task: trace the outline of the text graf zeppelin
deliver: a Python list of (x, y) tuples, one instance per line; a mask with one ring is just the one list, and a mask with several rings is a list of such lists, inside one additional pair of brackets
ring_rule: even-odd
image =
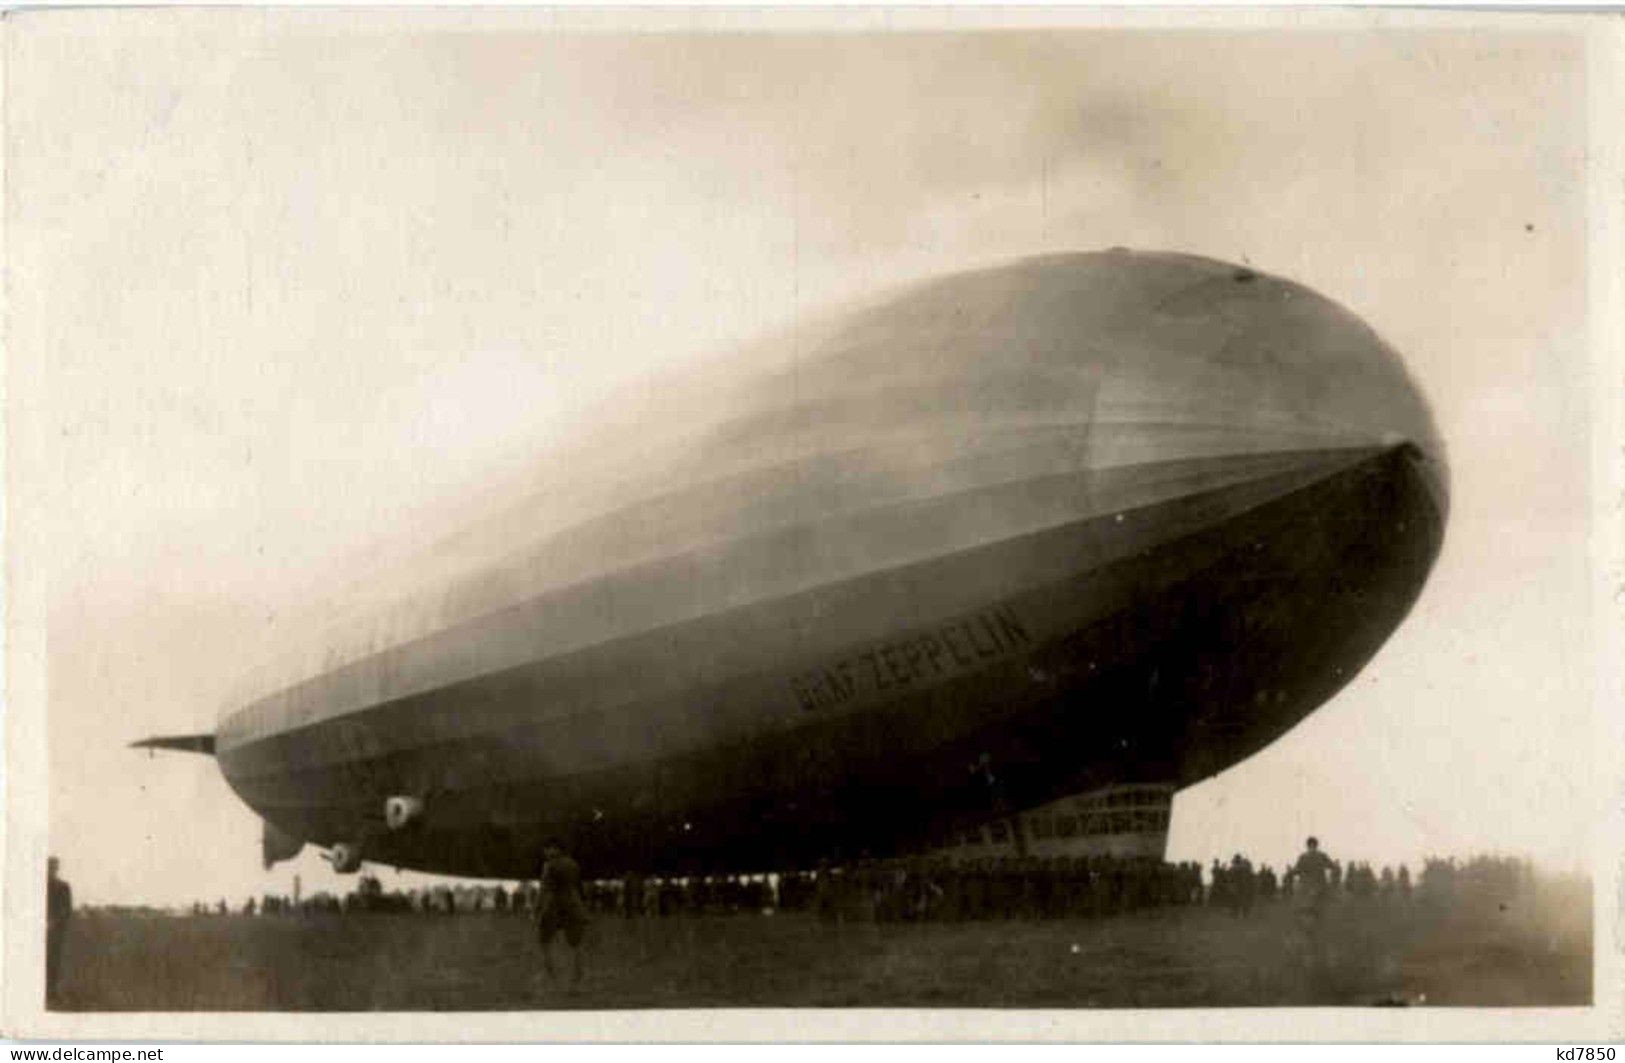
[(1031, 636), (1012, 608), (1001, 606), (932, 626), (908, 637), (880, 643), (794, 675), (788, 680), (800, 707), (811, 710), (844, 704), (867, 696), (965, 674), (1017, 652), (1031, 643)]

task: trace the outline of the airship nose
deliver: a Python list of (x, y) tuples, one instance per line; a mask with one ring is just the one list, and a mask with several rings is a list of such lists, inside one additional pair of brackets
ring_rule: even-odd
[(1449, 509), (1449, 474), (1441, 448), (1427, 449), (1413, 441), (1406, 440), (1392, 444), (1403, 463), (1406, 473), (1414, 478), (1426, 492), (1441, 523), (1447, 518)]

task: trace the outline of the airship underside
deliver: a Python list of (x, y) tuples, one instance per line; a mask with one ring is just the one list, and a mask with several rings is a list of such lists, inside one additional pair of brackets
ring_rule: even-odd
[(213, 739), (227, 781), (268, 823), (268, 859), (310, 842), (383, 863), (472, 876), (526, 876), (545, 837), (560, 836), (594, 869), (751, 869), (926, 847), (952, 825), (1010, 815), (1092, 787), (1141, 782), (1189, 786), (1263, 749), (1354, 678), (1409, 611), (1441, 546), (1447, 507), (1443, 456), (1428, 413), (1396, 355), (1348, 312), (1299, 285), (1202, 258), (1117, 252), (1040, 258), (934, 281), (835, 320), (768, 373), (745, 371), (716, 397), (716, 417), (598, 512), (526, 543), (498, 533), (498, 549), (444, 581), (419, 630), (231, 711)]

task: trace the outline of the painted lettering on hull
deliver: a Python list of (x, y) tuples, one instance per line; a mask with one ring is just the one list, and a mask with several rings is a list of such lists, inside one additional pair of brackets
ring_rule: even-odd
[(845, 704), (861, 697), (878, 695), (969, 673), (1020, 651), (1031, 643), (1030, 633), (1010, 606), (1001, 606), (933, 626), (901, 639), (886, 641), (792, 676), (788, 682), (801, 709), (811, 711)]

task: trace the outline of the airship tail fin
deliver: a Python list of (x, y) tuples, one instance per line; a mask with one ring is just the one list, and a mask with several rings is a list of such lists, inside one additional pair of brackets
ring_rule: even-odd
[(131, 748), (158, 749), (192, 752), (214, 756), (216, 739), (214, 734), (200, 734), (196, 735), (179, 735), (150, 737), (131, 743)]

